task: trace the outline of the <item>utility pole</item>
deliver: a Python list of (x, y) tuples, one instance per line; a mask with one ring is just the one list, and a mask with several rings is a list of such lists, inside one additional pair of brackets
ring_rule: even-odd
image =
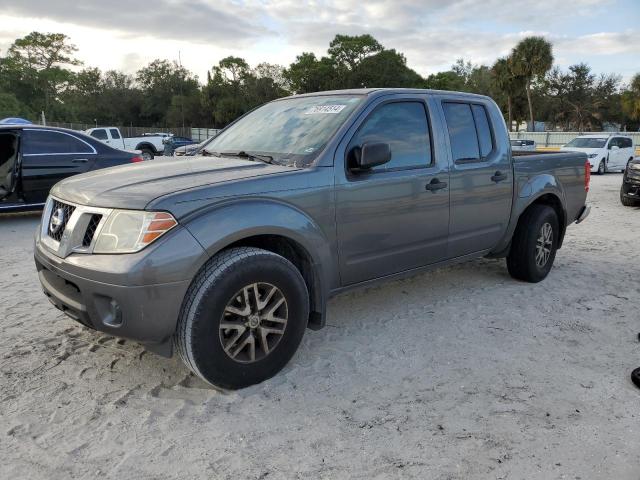
[[(185, 130), (184, 106), (184, 100), (182, 84), (183, 82), (181, 77), (180, 82), (180, 92), (181, 110), (182, 126), (183, 132), (182, 130), (182, 135), (185, 135), (184, 128)], [(179, 63), (181, 75), (182, 75), (181, 53), (180, 50), (178, 53)]]

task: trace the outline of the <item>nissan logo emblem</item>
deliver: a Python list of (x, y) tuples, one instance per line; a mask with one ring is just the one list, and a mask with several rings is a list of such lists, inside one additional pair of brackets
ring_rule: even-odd
[(56, 234), (58, 233), (64, 224), (65, 220), (65, 213), (63, 208), (59, 208), (54, 211), (51, 217), (49, 225), (49, 229), (51, 233)]

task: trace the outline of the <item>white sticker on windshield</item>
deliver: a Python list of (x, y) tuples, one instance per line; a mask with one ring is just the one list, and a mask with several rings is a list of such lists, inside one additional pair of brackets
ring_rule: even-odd
[(336, 114), (341, 112), (347, 105), (320, 105), (314, 106), (309, 108), (305, 113), (306, 115), (313, 114)]

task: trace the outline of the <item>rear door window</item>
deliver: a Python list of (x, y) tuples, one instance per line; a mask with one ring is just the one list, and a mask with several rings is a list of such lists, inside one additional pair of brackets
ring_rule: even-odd
[(445, 102), (443, 105), (449, 136), (452, 154), (452, 158), (454, 162), (467, 161), (480, 161), (480, 152), (474, 119), (470, 105), (465, 103), (457, 103)]
[(98, 129), (100, 130), (95, 130), (91, 132), (91, 136), (99, 140), (106, 140), (109, 138), (105, 129)]
[(96, 152), (89, 144), (70, 134), (55, 131), (45, 130), (25, 130), (25, 136), (23, 150), (25, 155), (42, 155), (65, 154), (92, 154)]
[(121, 137), (119, 133), (118, 129), (110, 129), (110, 131), (112, 139), (120, 139)]
[[(473, 115), (475, 122), (478, 137), (481, 159), (485, 159), (493, 150), (493, 142), (491, 130), (489, 122), (485, 108), (482, 105), (471, 105)], [(528, 141), (525, 141), (525, 145), (527, 145)]]

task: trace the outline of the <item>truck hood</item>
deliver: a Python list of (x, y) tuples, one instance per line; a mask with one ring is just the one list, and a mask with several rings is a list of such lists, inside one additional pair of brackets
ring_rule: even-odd
[(84, 205), (109, 208), (143, 209), (153, 200), (164, 195), (203, 186), (237, 181), (249, 178), (295, 171), (295, 167), (271, 165), (260, 162), (235, 158), (206, 156), (208, 157), (173, 157), (97, 170), (71, 177), (60, 182), (53, 187), (51, 194), (61, 199)]

